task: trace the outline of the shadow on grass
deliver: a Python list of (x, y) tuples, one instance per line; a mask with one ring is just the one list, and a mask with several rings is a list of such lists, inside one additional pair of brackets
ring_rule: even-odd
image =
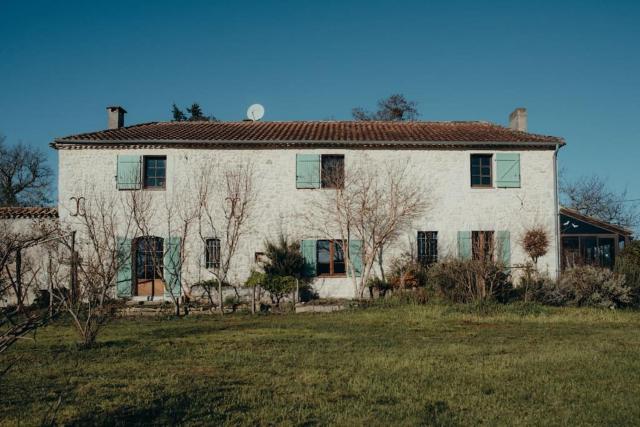
[(245, 413), (251, 409), (244, 405), (231, 405), (225, 402), (225, 391), (228, 392), (231, 386), (235, 386), (239, 384), (228, 384), (220, 387), (208, 387), (202, 386), (185, 390), (181, 392), (174, 390), (141, 405), (124, 405), (109, 411), (102, 411), (96, 407), (85, 411), (77, 417), (64, 421), (65, 425), (81, 426), (88, 425), (113, 426), (172, 425), (178, 425), (195, 421), (204, 422), (209, 425), (217, 425), (225, 423), (231, 418)]

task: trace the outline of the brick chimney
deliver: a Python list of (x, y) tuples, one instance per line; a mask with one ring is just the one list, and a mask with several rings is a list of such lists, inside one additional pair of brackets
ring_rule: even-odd
[(116, 129), (120, 128), (124, 126), (124, 116), (127, 112), (125, 109), (119, 106), (107, 106), (108, 116), (108, 129)]
[(527, 132), (527, 112), (525, 108), (517, 108), (509, 115), (509, 128), (518, 131)]

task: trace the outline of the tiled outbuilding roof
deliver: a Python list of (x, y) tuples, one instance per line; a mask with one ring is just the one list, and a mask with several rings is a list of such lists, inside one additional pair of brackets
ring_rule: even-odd
[(58, 213), (57, 208), (53, 207), (0, 207), (0, 219), (10, 219), (27, 218), (25, 219), (34, 218), (58, 218)]
[(224, 143), (366, 143), (379, 143), (393, 145), (429, 143), (511, 143), (539, 145), (565, 144), (562, 138), (517, 131), (495, 124), (484, 122), (432, 122), (328, 121), (293, 121), (289, 122), (243, 121), (241, 122), (155, 122), (64, 137), (55, 140), (55, 146), (59, 147), (65, 144), (88, 143), (92, 145), (107, 143), (121, 144), (126, 143)]

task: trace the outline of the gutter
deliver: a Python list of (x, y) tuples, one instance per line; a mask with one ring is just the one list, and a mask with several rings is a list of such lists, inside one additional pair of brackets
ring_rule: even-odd
[(560, 149), (562, 145), (556, 144), (554, 152), (553, 161), (554, 187), (554, 198), (555, 220), (556, 249), (556, 260), (557, 264), (556, 269), (556, 280), (559, 280), (561, 271), (561, 246), (560, 223), (559, 191), (558, 172), (557, 162), (559, 149)]

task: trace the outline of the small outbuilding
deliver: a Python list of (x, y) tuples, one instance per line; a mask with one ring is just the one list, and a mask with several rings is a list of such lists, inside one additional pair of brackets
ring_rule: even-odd
[(631, 240), (633, 232), (626, 228), (603, 221), (596, 218), (584, 215), (572, 209), (560, 207), (561, 258), (562, 270), (577, 265), (594, 265), (610, 269), (614, 267), (617, 254)]

